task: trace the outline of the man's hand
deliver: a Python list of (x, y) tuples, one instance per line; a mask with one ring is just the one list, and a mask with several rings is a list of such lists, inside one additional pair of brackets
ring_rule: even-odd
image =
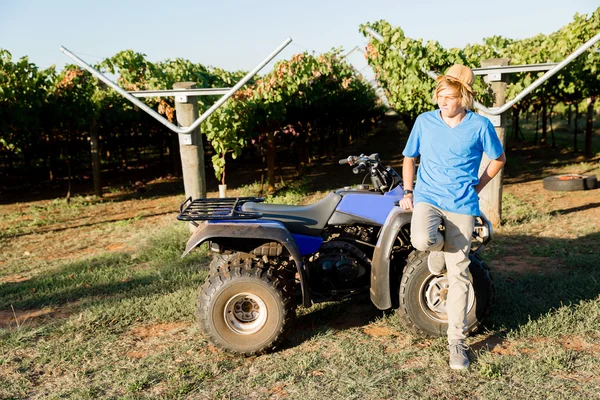
[(405, 195), (405, 197), (399, 201), (399, 206), (404, 209), (407, 210), (412, 210), (414, 205), (413, 204), (413, 195), (411, 194), (409, 195)]

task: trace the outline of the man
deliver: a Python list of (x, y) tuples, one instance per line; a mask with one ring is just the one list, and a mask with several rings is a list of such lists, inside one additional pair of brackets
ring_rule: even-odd
[[(447, 332), (450, 356), (449, 362), (451, 369), (464, 369), (470, 366), (465, 342), (467, 325), (466, 319), (469, 287), (468, 271), (471, 237), (474, 227), (474, 216), (480, 215), (478, 195), (490, 180), (499, 172), (506, 160), (503, 149), (493, 126), (488, 119), (472, 112), (474, 74), (467, 66), (454, 65), (447, 71), (446, 75), (439, 77), (433, 98), (439, 109), (419, 115), (412, 130), (404, 151), (403, 174), (405, 197), (399, 202), (402, 208), (413, 211), (411, 226), (412, 245), (419, 251), (429, 251), (428, 266), (431, 274), (440, 275), (447, 269), (449, 285), (447, 299), (448, 328)], [(478, 171), (484, 151), (491, 161), (478, 179)], [(416, 160), (417, 155), (421, 157), (416, 184), (413, 191)], [(442, 221), (445, 227), (445, 236), (437, 230)]]

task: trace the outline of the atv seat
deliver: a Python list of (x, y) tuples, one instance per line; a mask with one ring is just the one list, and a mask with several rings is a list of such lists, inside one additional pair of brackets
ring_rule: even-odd
[(320, 234), (329, 219), (335, 210), (342, 197), (333, 192), (318, 202), (314, 204), (304, 206), (294, 205), (268, 204), (263, 203), (247, 202), (242, 205), (242, 211), (247, 212), (258, 212), (263, 214), (263, 219), (276, 220), (281, 222), (287, 227), (290, 232), (295, 233), (314, 236)]

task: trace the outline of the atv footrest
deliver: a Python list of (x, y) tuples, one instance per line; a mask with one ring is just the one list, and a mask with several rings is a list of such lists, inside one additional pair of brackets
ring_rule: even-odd
[(258, 212), (246, 212), (241, 210), (241, 205), (246, 202), (261, 202), (265, 199), (261, 197), (216, 198), (202, 198), (193, 200), (190, 196), (180, 206), (180, 213), (176, 219), (184, 221), (209, 220), (242, 219), (252, 219), (261, 218), (262, 214)]

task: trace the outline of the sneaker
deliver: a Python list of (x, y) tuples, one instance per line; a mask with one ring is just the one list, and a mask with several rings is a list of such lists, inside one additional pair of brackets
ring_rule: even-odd
[(428, 257), (428, 268), (431, 274), (438, 276), (442, 274), (445, 269), (445, 263), (444, 252), (440, 251), (431, 251)]
[(451, 369), (460, 370), (469, 368), (470, 362), (467, 355), (468, 346), (463, 342), (459, 342), (448, 346), (450, 355), (449, 358), (449, 364)]

